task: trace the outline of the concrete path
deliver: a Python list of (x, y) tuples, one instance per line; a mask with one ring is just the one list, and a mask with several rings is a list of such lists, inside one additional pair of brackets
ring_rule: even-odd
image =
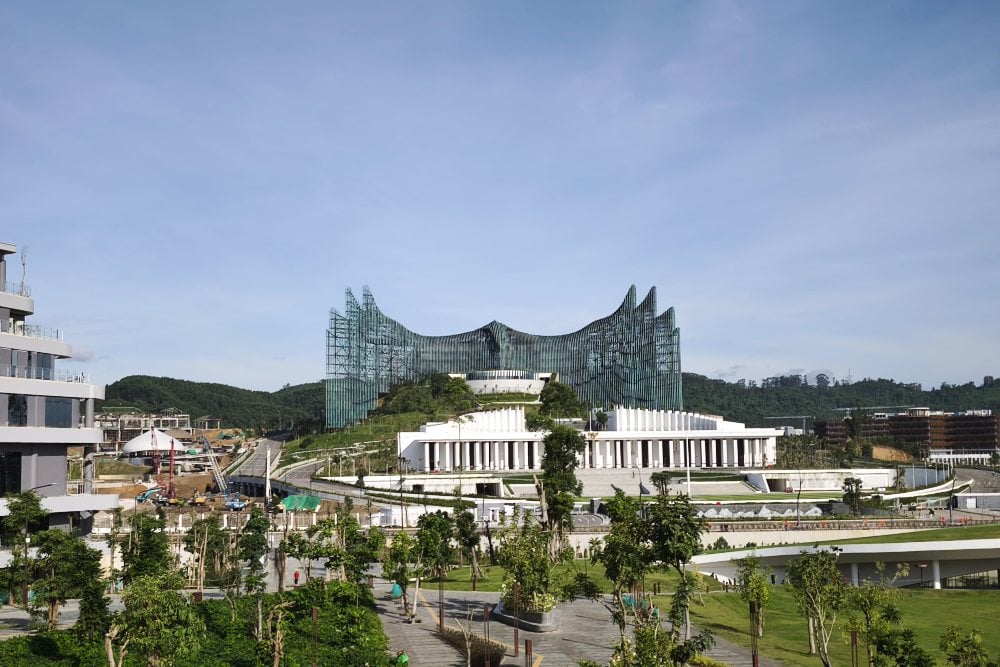
[[(514, 631), (512, 627), (492, 620), (489, 625), (489, 637), (510, 647), (503, 666), (525, 665), (524, 648), (526, 639), (532, 640), (532, 667), (577, 667), (579, 660), (588, 659), (605, 665), (612, 654), (611, 646), (618, 640), (618, 629), (611, 623), (607, 609), (599, 603), (588, 600), (561, 604), (562, 626), (558, 632), (541, 634), (519, 630), (519, 657), (513, 657)], [(436, 637), (434, 633), (438, 620), (437, 588), (421, 589), (417, 611), (418, 623), (408, 623), (399, 603), (389, 598), (390, 584), (379, 581), (374, 590), (379, 614), (393, 653), (401, 649), (409, 654), (411, 667), (460, 667), (465, 665), (465, 660), (458, 651)], [(445, 591), (446, 624), (453, 627), (463, 626), (480, 635), (485, 634), (483, 606), (495, 604), (500, 596), (495, 593)], [(712, 658), (732, 667), (752, 667), (750, 650), (718, 638), (716, 645), (709, 653)], [(780, 662), (761, 657), (759, 663), (761, 667), (782, 667)]]

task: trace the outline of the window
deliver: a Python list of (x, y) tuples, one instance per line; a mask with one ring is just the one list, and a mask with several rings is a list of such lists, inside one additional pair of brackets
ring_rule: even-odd
[(13, 493), (17, 493), (21, 491), (21, 453), (6, 453), (0, 455), (0, 497)]
[(46, 397), (45, 402), (45, 426), (56, 428), (72, 428), (74, 425), (72, 421), (72, 402), (74, 399), (59, 397)]
[(11, 394), (8, 398), (8, 426), (27, 426), (27, 401), (25, 395)]

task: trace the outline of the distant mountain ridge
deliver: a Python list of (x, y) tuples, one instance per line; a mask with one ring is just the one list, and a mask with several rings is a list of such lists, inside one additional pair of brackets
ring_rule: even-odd
[[(820, 420), (840, 419), (845, 413), (836, 409), (868, 408), (874, 406), (916, 406), (948, 411), (987, 409), (1000, 413), (1000, 379), (986, 376), (982, 384), (946, 385), (925, 391), (918, 385), (897, 382), (890, 379), (866, 379), (850, 383), (806, 384), (799, 375), (764, 379), (760, 384), (732, 383), (691, 373), (683, 373), (684, 406), (687, 411), (718, 415), (753, 426), (801, 425), (802, 417), (777, 420), (766, 418), (805, 415)], [(294, 424), (298, 427), (322, 430), (325, 395), (323, 381), (285, 387), (275, 392), (252, 391), (227, 385), (136, 375), (123, 378), (107, 387), (107, 406), (131, 406), (153, 412), (174, 408), (195, 418), (207, 415), (220, 418), (226, 427), (276, 427)]]

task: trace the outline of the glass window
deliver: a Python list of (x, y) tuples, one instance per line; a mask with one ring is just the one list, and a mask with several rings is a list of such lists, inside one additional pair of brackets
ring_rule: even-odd
[(55, 428), (72, 428), (72, 399), (60, 397), (46, 397), (45, 404), (45, 426)]
[(8, 398), (8, 426), (27, 426), (27, 403), (25, 395), (11, 394)]
[(5, 454), (0, 454), (0, 497), (21, 491), (21, 453), (7, 453)]

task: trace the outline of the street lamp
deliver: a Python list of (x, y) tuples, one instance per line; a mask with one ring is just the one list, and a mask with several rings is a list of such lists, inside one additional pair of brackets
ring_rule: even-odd
[(403, 491), (404, 489), (403, 484), (405, 480), (403, 476), (407, 461), (405, 456), (399, 455), (398, 460), (399, 486), (400, 504), (401, 515), (400, 518), (400, 527), (405, 528), (406, 526)]
[[(29, 513), (25, 512), (23, 532), (24, 544), (23, 559), (24, 557), (24, 576), (22, 596), (24, 608), (28, 611), (29, 593), (30, 563), (28, 558), (29, 540), (29, 521), (30, 517)], [(54, 486), (54, 482), (34, 486), (24, 491), (23, 494), (32, 494), (39, 489)]]

